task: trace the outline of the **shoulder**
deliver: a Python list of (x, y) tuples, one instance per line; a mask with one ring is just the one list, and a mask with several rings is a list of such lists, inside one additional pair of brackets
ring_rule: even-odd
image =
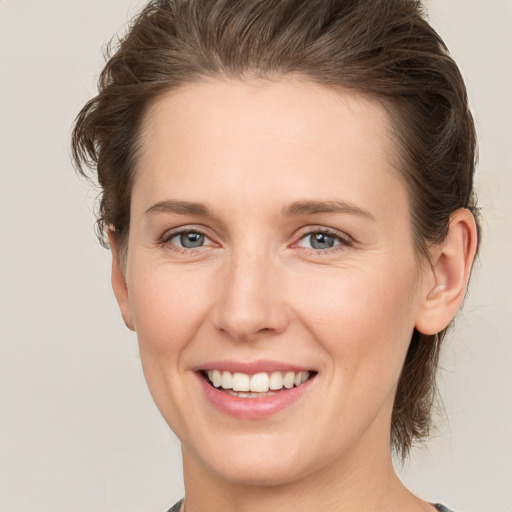
[[(179, 512), (183, 500), (178, 501), (172, 508), (167, 511), (170, 512)], [(435, 506), (438, 511), (441, 512), (453, 512), (444, 506), (440, 504), (436, 504)]]
[(181, 500), (178, 502), (172, 507), (167, 511), (170, 512), (179, 512), (180, 510), (181, 505), (183, 501), (184, 500)]
[(440, 504), (436, 504), (435, 506), (438, 511), (441, 512), (454, 512), (444, 506)]

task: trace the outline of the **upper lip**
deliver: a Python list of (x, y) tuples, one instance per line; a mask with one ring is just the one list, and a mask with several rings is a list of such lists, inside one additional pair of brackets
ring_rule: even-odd
[(272, 372), (276, 371), (287, 372), (314, 371), (310, 367), (273, 360), (239, 361), (231, 360), (219, 360), (205, 363), (195, 369), (195, 371), (202, 371), (217, 370), (228, 371), (232, 373), (242, 373), (250, 375), (265, 372)]

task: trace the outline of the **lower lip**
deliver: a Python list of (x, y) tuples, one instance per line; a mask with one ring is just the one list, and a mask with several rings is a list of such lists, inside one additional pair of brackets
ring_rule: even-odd
[(246, 419), (262, 419), (274, 415), (292, 405), (300, 399), (310, 388), (314, 381), (316, 381), (316, 376), (297, 387), (282, 390), (277, 392), (273, 395), (259, 398), (245, 398), (233, 396), (210, 385), (202, 375), (198, 374), (205, 396), (214, 407), (221, 412), (234, 417)]

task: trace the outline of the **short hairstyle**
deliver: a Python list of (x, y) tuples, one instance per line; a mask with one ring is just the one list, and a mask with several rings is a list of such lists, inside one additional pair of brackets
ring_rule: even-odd
[[(79, 172), (86, 175), (86, 167), (95, 170), (101, 190), (97, 223), (100, 240), (106, 245), (105, 230), (115, 229), (122, 259), (126, 251), (130, 220), (130, 203), (132, 184), (141, 147), (141, 133), (145, 112), (164, 94), (183, 85), (211, 78), (260, 79), (274, 80), (294, 75), (324, 86), (367, 94), (379, 100), (390, 115), (401, 177), (408, 188), (416, 254), (428, 258), (430, 245), (441, 242), (447, 234), (451, 213), (460, 208), (470, 208), (477, 220), (473, 181), (476, 159), (476, 135), (462, 76), (441, 38), (428, 23), (420, 1), (412, 0), (152, 0), (135, 18), (126, 34), (107, 54), (108, 60), (99, 78), (99, 93), (84, 106), (75, 122), (72, 141), (73, 158)], [(426, 335), (414, 330), (399, 382), (392, 415), (391, 442), (398, 454), (405, 458), (413, 441), (427, 437), (432, 426), (431, 411), (436, 391), (435, 378), (441, 343), (447, 329), (435, 335)]]

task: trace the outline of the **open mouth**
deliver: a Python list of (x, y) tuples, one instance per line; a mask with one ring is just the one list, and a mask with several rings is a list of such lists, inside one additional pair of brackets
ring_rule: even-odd
[(317, 372), (313, 371), (287, 372), (262, 372), (251, 375), (239, 372), (234, 373), (224, 370), (203, 370), (201, 373), (206, 380), (211, 386), (232, 396), (244, 398), (260, 398), (274, 395), (281, 392), (300, 386), (315, 376)]

